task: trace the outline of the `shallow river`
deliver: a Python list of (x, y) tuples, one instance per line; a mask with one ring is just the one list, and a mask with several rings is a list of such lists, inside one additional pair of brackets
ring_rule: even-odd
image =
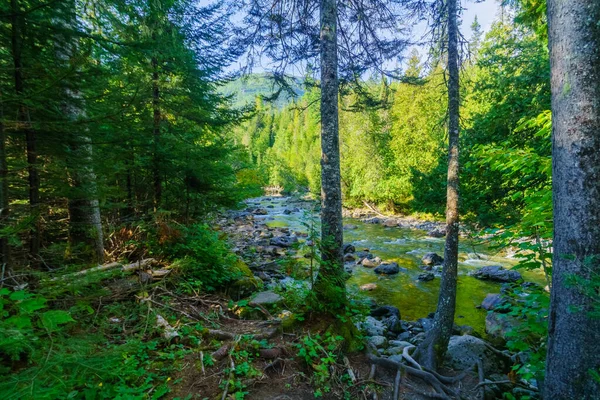
[[(345, 219), (344, 224), (356, 226), (356, 229), (344, 229), (344, 242), (353, 244), (357, 250), (368, 249), (384, 261), (394, 261), (409, 271), (394, 275), (383, 276), (375, 274), (373, 269), (360, 266), (353, 267), (353, 275), (348, 281), (349, 290), (358, 290), (359, 286), (368, 283), (375, 283), (377, 288), (364, 294), (375, 299), (378, 304), (389, 304), (400, 308), (403, 320), (415, 320), (435, 311), (440, 281), (439, 275), (434, 280), (426, 282), (417, 281), (417, 276), (424, 271), (420, 268), (422, 255), (429, 252), (435, 252), (443, 256), (444, 238), (434, 238), (427, 236), (426, 232), (421, 230), (395, 227), (389, 228), (382, 225), (365, 223), (355, 219)], [(456, 318), (456, 323), (460, 325), (470, 325), (480, 334), (484, 335), (486, 310), (476, 309), (488, 293), (499, 293), (501, 285), (497, 283), (479, 280), (467, 275), (471, 271), (484, 265), (501, 265), (505, 267), (513, 267), (518, 261), (467, 239), (461, 239), (459, 251), (459, 273)], [(308, 223), (318, 215), (312, 213), (296, 212), (286, 215), (283, 211), (297, 206), (287, 197), (265, 197), (247, 201), (249, 205), (263, 207), (270, 213), (265, 216), (255, 216), (256, 220), (263, 218), (269, 226), (288, 227), (293, 231), (306, 232)], [(524, 279), (545, 285), (543, 275), (537, 272), (522, 272)]]

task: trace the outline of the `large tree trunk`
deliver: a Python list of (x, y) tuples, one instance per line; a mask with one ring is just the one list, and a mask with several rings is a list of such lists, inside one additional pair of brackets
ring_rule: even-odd
[[(93, 169), (92, 146), (90, 137), (84, 133), (75, 136), (69, 145), (71, 156), (69, 170), (72, 186), (71, 194), (68, 202), (70, 219), (70, 226), (69, 237), (71, 245), (75, 248), (81, 246), (87, 249), (94, 262), (102, 263), (104, 259), (103, 232), (99, 206), (96, 176)], [(77, 118), (78, 114), (71, 114), (71, 118)]]
[[(28, 169), (29, 198), (30, 212), (32, 219), (32, 228), (30, 232), (29, 245), (31, 264), (34, 268), (38, 266), (40, 262), (38, 257), (41, 239), (41, 230), (39, 214), (40, 212), (40, 202), (39, 198), (40, 182), (37, 165), (36, 136), (31, 126), (30, 119), (29, 110), (26, 105), (22, 103), (19, 107), (18, 118), (18, 130), (22, 129), (25, 133), (26, 147), (26, 153)], [(14, 69), (14, 77), (15, 91), (18, 97), (23, 95), (24, 87), (22, 55), (22, 45), (23, 19), (19, 5), (17, 0), (11, 0), (11, 28), (12, 50)]]
[(549, 45), (551, 58), (551, 72), (553, 135), (553, 173), (554, 239), (553, 274), (549, 323), (549, 336), (544, 399), (597, 399), (600, 394), (600, 383), (593, 379), (590, 370), (600, 368), (600, 319), (590, 317), (589, 312), (598, 306), (598, 292), (595, 299), (583, 293), (581, 286), (568, 284), (575, 277), (586, 279), (600, 274), (600, 25), (600, 3), (596, 0), (564, 1), (548, 0)]
[(162, 185), (160, 173), (160, 126), (161, 118), (159, 81), (158, 60), (154, 56), (151, 61), (153, 70), (152, 75), (152, 96), (153, 118), (153, 163), (152, 167), (154, 190), (154, 206), (155, 210), (159, 209), (162, 196)]
[(456, 304), (459, 230), (459, 60), (458, 45), (457, 0), (447, 0), (448, 22), (448, 72), (449, 76), (448, 93), (448, 136), (449, 140), (448, 159), (446, 222), (446, 238), (444, 254), (444, 265), (442, 273), (438, 304), (434, 320), (434, 324), (426, 339), (420, 347), (420, 359), (423, 365), (434, 370), (442, 361), (447, 349), (453, 326)]
[(341, 200), (338, 110), (337, 36), (337, 0), (320, 0), (320, 45), (321, 67), (321, 142), (322, 153), (321, 160), (321, 199), (322, 203), (321, 214), (321, 254), (322, 260), (315, 288), (319, 300), (333, 309), (338, 309), (345, 304), (345, 281), (343, 277), (342, 247), (343, 243)]
[[(4, 227), (8, 226), (9, 212), (8, 183), (8, 170), (6, 148), (6, 135), (4, 130), (2, 106), (0, 104), (0, 226)], [(8, 240), (6, 237), (0, 237), (0, 269), (10, 266), (10, 250)]]
[[(78, 132), (69, 132), (67, 144), (69, 151), (67, 167), (72, 187), (68, 202), (70, 220), (69, 235), (70, 244), (74, 248), (83, 247), (95, 263), (102, 263), (104, 258), (103, 233), (98, 198), (97, 181), (93, 166), (92, 142), (88, 132), (84, 131)], [(65, 115), (71, 122), (85, 117), (86, 113), (81, 106), (82, 96), (77, 88), (65, 88), (66, 100), (62, 107)], [(55, 46), (57, 59), (61, 61), (67, 67), (78, 50), (77, 38), (68, 37), (60, 32), (56, 38)], [(76, 26), (75, 2), (73, 1), (69, 12), (62, 18), (56, 21), (58, 25), (66, 31)]]

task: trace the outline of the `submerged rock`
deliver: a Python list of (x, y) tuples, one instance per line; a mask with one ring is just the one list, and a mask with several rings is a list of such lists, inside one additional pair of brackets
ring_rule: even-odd
[(422, 259), (423, 264), (427, 266), (441, 265), (444, 261), (444, 259), (436, 253), (432, 252), (425, 254)]
[(479, 269), (475, 271), (471, 274), (475, 278), (483, 280), (490, 280), (498, 282), (514, 282), (522, 280), (522, 276), (518, 271), (506, 269), (499, 265), (494, 265), (492, 266), (486, 266)]

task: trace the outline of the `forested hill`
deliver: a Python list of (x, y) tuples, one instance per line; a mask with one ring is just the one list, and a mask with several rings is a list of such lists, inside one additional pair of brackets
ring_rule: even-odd
[[(233, 95), (232, 105), (237, 108), (253, 104), (258, 96), (263, 96), (268, 97), (274, 94), (278, 90), (271, 76), (265, 73), (257, 73), (255, 74), (245, 75), (229, 82), (221, 87), (220, 92), (227, 96)], [(289, 104), (295, 98), (301, 97), (305, 92), (302, 79), (298, 78), (289, 81), (291, 90), (297, 95), (293, 96), (288, 92), (282, 91), (273, 104), (276, 108), (280, 109)]]

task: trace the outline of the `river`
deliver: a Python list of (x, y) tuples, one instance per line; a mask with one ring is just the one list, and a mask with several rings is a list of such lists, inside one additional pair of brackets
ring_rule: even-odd
[[(363, 293), (372, 298), (379, 304), (388, 304), (398, 307), (402, 314), (402, 319), (410, 321), (425, 317), (436, 309), (440, 280), (438, 275), (434, 280), (422, 282), (417, 279), (418, 275), (423, 272), (421, 259), (427, 252), (434, 252), (443, 256), (445, 238), (435, 238), (428, 236), (427, 232), (417, 229), (385, 226), (348, 218), (344, 220), (345, 226), (353, 225), (352, 229), (344, 229), (344, 242), (353, 244), (357, 250), (368, 249), (383, 260), (396, 262), (408, 271), (389, 276), (377, 275), (372, 269), (358, 265), (352, 267), (352, 275), (347, 284), (350, 291), (358, 291), (359, 286), (369, 283), (376, 283), (377, 289)], [(459, 272), (456, 317), (455, 324), (472, 326), (479, 335), (485, 335), (485, 323), (486, 311), (477, 308), (488, 293), (500, 293), (501, 284), (493, 282), (479, 280), (468, 275), (470, 271), (486, 265), (501, 265), (509, 269), (517, 264), (518, 260), (472, 240), (461, 239), (459, 250)], [(255, 216), (255, 220), (262, 220), (271, 227), (287, 227), (296, 232), (307, 232), (309, 226), (318, 219), (318, 213), (306, 210), (306, 205), (298, 211), (285, 213), (286, 209), (290, 210), (299, 206), (291, 198), (270, 196), (247, 200), (247, 204), (252, 207), (261, 207), (268, 211), (267, 215)], [(521, 271), (525, 280), (545, 285), (543, 274), (539, 271)]]

